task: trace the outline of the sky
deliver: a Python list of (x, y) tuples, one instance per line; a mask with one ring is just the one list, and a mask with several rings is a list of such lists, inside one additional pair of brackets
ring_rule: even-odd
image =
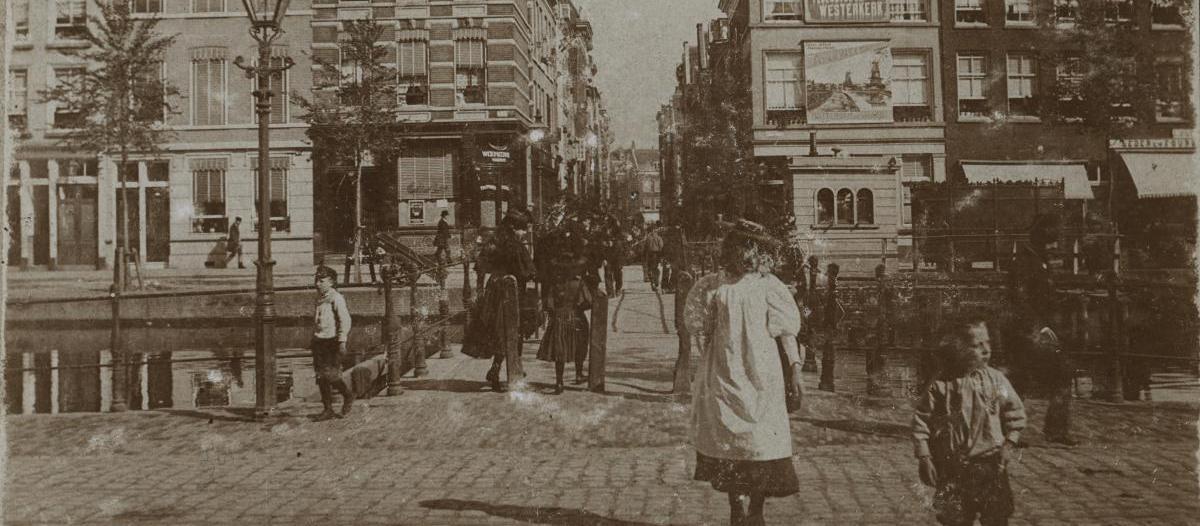
[(655, 116), (661, 105), (668, 102), (676, 84), (675, 67), (682, 58), (683, 42), (696, 43), (696, 24), (719, 16), (718, 0), (574, 0), (593, 25), (593, 57), (598, 70), (595, 80), (610, 115), (616, 146), (627, 147), (634, 140), (639, 148), (657, 148), (657, 127)]

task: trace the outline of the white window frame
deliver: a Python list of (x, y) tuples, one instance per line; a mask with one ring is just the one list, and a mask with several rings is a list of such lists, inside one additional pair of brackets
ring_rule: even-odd
[[(8, 81), (8, 106), (5, 111), (10, 123), (13, 116), (20, 116), (24, 119), (23, 127), (28, 128), (28, 117), (29, 101), (28, 97), (29, 89), (29, 72), (27, 68), (13, 68), (8, 71), (9, 78)], [(18, 77), (23, 78), (23, 88), (19, 90), (16, 87)]]
[[(894, 50), (893, 55), (892, 81), (893, 85), (893, 105), (906, 106), (920, 106), (927, 107), (931, 106), (930, 59), (930, 54), (922, 51), (914, 51)], [(919, 104), (906, 101), (900, 101), (896, 95), (899, 91), (898, 85), (910, 86), (914, 83), (920, 83), (921, 96), (924, 100)], [(919, 57), (920, 76), (907, 77), (901, 77), (900, 73), (914, 71), (917, 65), (913, 64), (901, 64), (902, 57)], [(905, 90), (906, 93), (911, 93), (911, 90)]]
[[(30, 37), (30, 4), (31, 0), (14, 0), (12, 4), (14, 35), (14, 42), (21, 43), (28, 42)], [(18, 17), (18, 13), (23, 13), (24, 19)]]
[[(488, 89), (489, 81), (487, 73), (488, 58), (487, 53), (487, 42), (483, 40), (471, 39), (454, 40), (455, 78), (455, 94), (456, 106), (464, 106), (477, 107), (486, 106), (488, 101)], [(472, 46), (479, 46), (480, 52), (480, 64), (461, 64), (459, 60), (460, 52), (458, 48), (463, 45)], [(481, 101), (469, 102), (465, 101), (465, 92), (468, 87), (478, 87), (483, 95)], [(468, 81), (471, 78), (467, 72), (471, 70), (477, 70), (481, 73), (478, 84), (472, 84)]]
[[(789, 111), (802, 109), (805, 107), (804, 94), (803, 54), (799, 52), (787, 51), (770, 51), (764, 53), (764, 101), (767, 111)], [(772, 105), (772, 85), (782, 85), (782, 105)], [(772, 58), (786, 58), (793, 60), (787, 60), (788, 68), (778, 67), (773, 67)], [(788, 105), (789, 93), (794, 93), (797, 100), (793, 101), (792, 105)], [(794, 78), (785, 78), (785, 72), (795, 71)], [(789, 86), (795, 86), (799, 90), (793, 91), (788, 89)], [(779, 78), (774, 78), (773, 73), (780, 73)], [(783, 64), (782, 60), (775, 65)], [(795, 68), (789, 67), (796, 64)]]
[[(229, 89), (228, 62), (225, 58), (206, 58), (204, 59), (194, 59), (190, 61), (191, 91), (190, 96), (192, 99), (189, 104), (191, 113), (191, 126), (222, 126), (228, 124)], [(222, 80), (220, 87), (222, 92), (221, 101), (221, 122), (217, 123), (208, 122), (203, 124), (198, 124), (198, 100), (196, 97), (197, 90), (196, 67), (199, 62), (219, 62), (221, 66)], [(212, 99), (211, 92), (209, 98)]]
[(1080, 15), (1080, 0), (1055, 0), (1054, 5), (1055, 24), (1062, 27), (1073, 27)]
[[(987, 18), (985, 9), (987, 0), (954, 0), (955, 4), (955, 25), (962, 26), (987, 26)], [(963, 20), (963, 14), (971, 13), (977, 15), (969, 18), (976, 18), (979, 20)]]
[[(194, 13), (223, 13), (227, 11), (229, 0), (187, 0), (189, 3), (189, 12)], [(203, 2), (209, 9), (199, 10), (196, 7), (199, 2)], [(218, 5), (218, 9), (213, 9), (210, 7), (214, 4)]]
[[(142, 14), (163, 13), (162, 5), (165, 0), (129, 0), (129, 7), (130, 13), (137, 14)], [(157, 5), (157, 9), (149, 9), (153, 5)]]
[[(423, 87), (425, 91), (425, 103), (414, 106), (428, 106), (430, 102), (429, 55), (429, 43), (423, 39), (397, 42), (397, 94), (401, 106), (409, 106), (407, 99), (407, 90), (415, 86)], [(419, 69), (423, 70), (423, 74), (417, 72), (418, 67), (413, 67), (411, 73), (407, 74), (404, 58), (407, 54), (411, 54), (413, 63), (422, 62)], [(418, 50), (421, 54), (418, 60)]]
[(892, 22), (927, 22), (929, 19), (927, 5), (925, 0), (889, 0), (888, 5), (888, 11)]
[[(64, 65), (49, 68), (51, 79), (50, 87), (54, 87), (58, 85), (61, 71), (77, 71), (82, 72), (86, 71), (85, 65)], [(61, 127), (56, 124), (60, 102), (53, 102), (47, 105), (50, 127), (51, 130), (62, 131), (76, 129)]]
[(1013, 101), (1021, 99), (1033, 99), (1037, 97), (1038, 88), (1037, 81), (1037, 57), (1031, 53), (1009, 53), (1006, 57), (1006, 79), (1008, 112), (1012, 115), (1029, 116), (1036, 116), (1036, 109), (1032, 109), (1027, 113), (1014, 114)]
[[(987, 88), (987, 76), (988, 58), (986, 54), (978, 53), (961, 53), (956, 56), (956, 69), (958, 113), (960, 117), (976, 118), (987, 116), (982, 114), (973, 112), (963, 112), (962, 101), (970, 101), (981, 100), (986, 102), (988, 97)], [(969, 68), (963, 69), (964, 59), (968, 61)], [(963, 90), (964, 82), (970, 89)], [(978, 65), (978, 70), (973, 66)], [(978, 90), (974, 89), (978, 85)]]
[(1005, 0), (1005, 26), (1025, 26), (1030, 27), (1034, 26), (1034, 10), (1035, 8), (1033, 0)]
[[(190, 164), (187, 168), (191, 178), (192, 188), (191, 204), (193, 204), (191, 232), (198, 234), (226, 234), (229, 227), (229, 192), (228, 188), (229, 176), (228, 158), (216, 158), (225, 162), (225, 169), (221, 170), (211, 169), (194, 169)], [(203, 214), (196, 208), (198, 195), (197, 188), (198, 183), (197, 174), (201, 172), (219, 172), (221, 176), (221, 201), (223, 209), (220, 214)], [(223, 228), (213, 232), (197, 231), (197, 221), (206, 219), (225, 219), (225, 224)], [(193, 159), (189, 162), (197, 161), (201, 159)]]
[[(87, 0), (48, 0), (52, 2), (54, 16), (52, 19), (52, 40), (59, 41), (78, 41), (78, 38), (64, 37), (59, 35), (60, 30), (64, 30), (76, 28), (81, 28), (86, 32), (87, 20)], [(65, 4), (73, 11), (67, 15), (69, 20), (66, 24), (59, 21), (60, 8)], [(75, 12), (75, 6), (80, 8), (78, 13)]]
[[(802, 0), (765, 0), (762, 2), (763, 8), (763, 21), (787, 21), (791, 22), (804, 20), (804, 8)], [(790, 5), (792, 9), (791, 12), (785, 12), (779, 15), (774, 15), (774, 7), (777, 5), (785, 6)]]

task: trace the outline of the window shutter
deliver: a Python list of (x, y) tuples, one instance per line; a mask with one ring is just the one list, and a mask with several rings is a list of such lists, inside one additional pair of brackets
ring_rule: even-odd
[(204, 125), (208, 124), (208, 104), (210, 96), (209, 93), (209, 70), (208, 61), (203, 60), (193, 62), (195, 87), (193, 99), (193, 120), (195, 125)]
[(224, 74), (224, 60), (211, 60), (209, 62), (211, 85), (209, 91), (212, 98), (209, 104), (210, 118), (210, 124), (224, 124), (225, 83)]

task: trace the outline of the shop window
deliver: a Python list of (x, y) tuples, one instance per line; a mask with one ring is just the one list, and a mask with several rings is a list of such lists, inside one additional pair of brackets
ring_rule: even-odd
[(985, 0), (955, 0), (955, 21), (957, 24), (970, 25), (982, 25), (986, 24), (986, 20), (984, 12), (984, 4)]
[(895, 122), (922, 122), (932, 120), (929, 91), (930, 93), (928, 58), (928, 53), (896, 52), (893, 56), (892, 81), (893, 103), (893, 117)]
[(1037, 114), (1036, 103), (1036, 60), (1033, 56), (1026, 54), (1010, 54), (1007, 58), (1007, 76), (1008, 108), (1010, 115), (1027, 116), (1033, 116)]
[(986, 57), (981, 54), (962, 54), (957, 57), (957, 80), (959, 111), (960, 117), (986, 117), (988, 112), (986, 96)]
[(864, 188), (857, 191), (856, 214), (856, 224), (863, 225), (870, 225), (874, 224), (874, 214), (873, 191)]
[(823, 225), (832, 225), (834, 222), (834, 195), (832, 190), (828, 189), (822, 189), (817, 192), (816, 206), (817, 218), (817, 223)]
[(836, 211), (836, 223), (839, 225), (850, 225), (854, 224), (855, 216), (855, 209), (854, 194), (850, 189), (844, 188), (839, 190), (837, 194)]
[(191, 169), (193, 180), (193, 208), (192, 231), (198, 233), (225, 233), (228, 228), (228, 220), (226, 214), (225, 180), (228, 162), (224, 159), (197, 159), (191, 161)]

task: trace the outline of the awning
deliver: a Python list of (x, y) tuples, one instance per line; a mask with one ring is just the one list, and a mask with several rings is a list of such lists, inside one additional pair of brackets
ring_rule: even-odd
[(1095, 199), (1087, 175), (1086, 166), (1082, 163), (1047, 163), (1029, 162), (997, 163), (962, 161), (962, 167), (969, 183), (986, 183), (994, 181), (1011, 182), (1062, 182), (1064, 186), (1064, 198), (1069, 199)]
[(1137, 153), (1120, 153), (1133, 181), (1138, 198), (1154, 198), (1197, 195), (1196, 186), (1200, 181), (1196, 174), (1196, 164), (1192, 152), (1139, 152)]

